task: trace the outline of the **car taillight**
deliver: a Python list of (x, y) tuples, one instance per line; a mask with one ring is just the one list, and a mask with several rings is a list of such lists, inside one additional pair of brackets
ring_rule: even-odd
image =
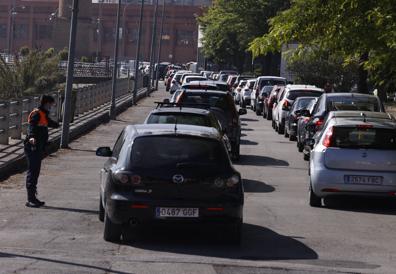
[(227, 187), (234, 187), (240, 183), (240, 177), (236, 174), (232, 176), (231, 177), (226, 179), (222, 178), (217, 178), (214, 182), (214, 186), (218, 188), (222, 188), (226, 186)]
[(356, 128), (359, 129), (368, 129), (373, 128), (373, 125), (367, 124), (363, 124), (361, 125), (357, 125)]
[(324, 137), (323, 142), (322, 141), (323, 146), (327, 147), (331, 147), (333, 144), (332, 145), (333, 139), (333, 131), (334, 131), (333, 127), (330, 127), (326, 133)]
[(138, 175), (132, 175), (129, 173), (127, 173), (122, 171), (118, 171), (113, 174), (113, 175), (117, 182), (122, 183), (120, 184), (125, 184), (140, 185), (141, 183), (141, 177)]
[(324, 122), (323, 119), (319, 118), (315, 121), (315, 125), (316, 129), (318, 129), (322, 126)]

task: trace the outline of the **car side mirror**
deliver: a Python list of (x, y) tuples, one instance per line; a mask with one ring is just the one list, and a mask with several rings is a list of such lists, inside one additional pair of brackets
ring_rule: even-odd
[(110, 157), (112, 156), (112, 152), (110, 148), (111, 147), (99, 147), (96, 151), (96, 156), (105, 157)]
[(165, 104), (169, 104), (170, 102), (171, 101), (167, 98), (163, 100), (164, 105)]
[(241, 108), (241, 110), (240, 108), (238, 112), (239, 114), (240, 115), (246, 115), (247, 113), (247, 109), (245, 108)]

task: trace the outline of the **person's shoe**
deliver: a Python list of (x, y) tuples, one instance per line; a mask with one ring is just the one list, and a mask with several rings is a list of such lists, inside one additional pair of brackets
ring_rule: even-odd
[(40, 201), (29, 201), (25, 203), (26, 207), (37, 208), (38, 208), (43, 205), (40, 203), (38, 202)]
[(35, 200), (35, 204), (36, 203), (40, 205), (40, 207), (45, 205), (45, 202), (44, 201), (40, 201), (40, 200), (36, 198)]

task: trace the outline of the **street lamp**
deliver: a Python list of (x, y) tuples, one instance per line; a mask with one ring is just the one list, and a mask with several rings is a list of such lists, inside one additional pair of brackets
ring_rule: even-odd
[(19, 8), (23, 10), (27, 7), (23, 6), (18, 6), (12, 7), (9, 11), (9, 21), (8, 40), (8, 54), (11, 54), (12, 52), (12, 47), (14, 31), (14, 16), (16, 16), (18, 14), (17, 9)]
[(157, 62), (156, 79), (156, 90), (158, 90), (159, 76), (159, 66), (161, 58), (162, 43), (162, 39), (164, 26), (164, 22), (165, 6), (165, 0), (163, 0), (162, 12), (161, 19), (161, 29), (160, 33), (158, 50), (157, 57)]
[[(159, 0), (156, 0), (156, 4), (155, 5), (153, 22), (152, 33), (151, 41), (150, 58), (149, 81), (148, 79), (149, 89), (150, 92), (153, 85), (152, 81), (154, 81), (154, 73), (155, 45), (156, 41), (157, 21), (157, 12), (158, 8)], [(158, 69), (158, 64), (157, 66), (157, 71)]]

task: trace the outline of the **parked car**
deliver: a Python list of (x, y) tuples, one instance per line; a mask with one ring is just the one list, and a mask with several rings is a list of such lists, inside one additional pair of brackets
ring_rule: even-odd
[(254, 84), (255, 86), (256, 79), (249, 79), (244, 87), (242, 88), (241, 93), (240, 102), (240, 106), (243, 108), (250, 105), (251, 101), (251, 93), (252, 95)]
[(283, 86), (284, 85), (274, 85), (272, 90), (267, 98), (264, 99), (264, 106), (263, 117), (267, 119), (268, 120), (272, 120), (272, 112), (273, 106), (275, 103), (279, 92), (282, 90)]
[(192, 90), (192, 89), (197, 90), (216, 90), (226, 92), (228, 92), (228, 87), (226, 83), (222, 82), (215, 81), (211, 80), (207, 80), (203, 81), (193, 81), (189, 83), (183, 84), (181, 88), (183, 89), (187, 89)]
[[(321, 130), (326, 116), (327, 116), (330, 111), (362, 111), (385, 112), (385, 108), (378, 97), (372, 95), (355, 93), (325, 93), (319, 98), (311, 115), (311, 119), (309, 121), (306, 126), (306, 133), (305, 140), (313, 137), (317, 132)], [(304, 142), (304, 149), (303, 151), (305, 160), (309, 160), (310, 151), (313, 147)]]
[(316, 104), (318, 98), (314, 98), (307, 106), (306, 108), (301, 110), (299, 114), (297, 125), (297, 134), (296, 132), (297, 140), (297, 147), (299, 152), (303, 152), (305, 139), (306, 135), (306, 126), (310, 120), (311, 118), (311, 114)]
[(227, 84), (230, 92), (231, 91), (232, 93), (234, 84), (236, 81), (238, 76), (236, 75), (229, 75), (228, 79), (227, 80)]
[(104, 240), (109, 241), (118, 241), (122, 238), (127, 240), (138, 237), (137, 228), (158, 223), (180, 225), (193, 222), (215, 224), (224, 226), (224, 233), (228, 233), (230, 241), (239, 243), (241, 238), (241, 230), (243, 219), (243, 212), (244, 196), (241, 175), (233, 167), (219, 132), (214, 128), (185, 125), (152, 124), (128, 126), (121, 133), (112, 151), (109, 147), (102, 147), (97, 149), (96, 154), (108, 158), (101, 172), (99, 218), (104, 221)]
[(263, 114), (264, 108), (264, 102), (269, 96), (273, 88), (273, 86), (269, 85), (267, 86), (263, 86), (263, 87), (260, 92), (257, 101), (256, 99), (256, 104), (255, 111), (258, 116), (262, 114)]
[(316, 103), (317, 97), (298, 97), (294, 102), (290, 110), (286, 116), (285, 125), (285, 137), (288, 137), (290, 141), (293, 141), (297, 139), (297, 128), (298, 122), (301, 116), (302, 110), (306, 110), (312, 102)]
[(151, 111), (145, 120), (144, 124), (182, 124), (199, 126), (212, 127), (218, 130), (221, 135), (223, 136), (223, 140), (230, 154), (231, 152), (231, 144), (229, 139), (222, 127), (219, 121), (213, 113), (208, 109), (194, 108), (186, 106), (171, 104), (166, 104), (159, 103), (157, 108)]
[(238, 83), (240, 84), (235, 88), (233, 94), (234, 96), (234, 100), (236, 104), (239, 104), (240, 103), (242, 90), (246, 85), (247, 84), (247, 80), (242, 80)]
[(287, 85), (282, 89), (278, 95), (277, 100), (273, 108), (273, 113), (272, 119), (275, 125), (275, 130), (280, 134), (284, 134), (285, 126), (285, 122), (286, 116), (290, 109), (295, 99), (305, 96), (319, 97), (324, 93), (323, 89), (318, 88), (314, 86), (306, 85)]
[(185, 73), (181, 76), (180, 81), (179, 81), (181, 85), (183, 84), (186, 77), (194, 76), (196, 77), (200, 77), (197, 79), (202, 79), (203, 77), (198, 73), (186, 72), (188, 73)]
[(181, 87), (181, 79), (184, 74), (190, 72), (188, 71), (182, 70), (178, 70), (174, 75), (171, 81), (170, 88), (170, 93), (172, 94), (178, 89)]
[(329, 119), (316, 142), (313, 138), (308, 141), (314, 145), (311, 154), (309, 168), (310, 172), (309, 197), (309, 204), (314, 207), (322, 206), (322, 198), (332, 195), (346, 195), (395, 197), (396, 189), (396, 125), (395, 121), (390, 120), (388, 114), (382, 113), (383, 118), (369, 118), (369, 115), (361, 115), (358, 119), (344, 118)]
[(228, 93), (220, 91), (198, 90), (179, 90), (172, 96), (171, 102), (176, 103), (188, 104), (191, 106), (195, 104), (199, 105), (209, 106), (211, 111), (214, 113), (225, 131), (231, 143), (232, 151), (231, 155), (233, 160), (239, 160), (240, 156), (241, 123), (239, 116), (246, 114), (246, 109), (240, 109), (238, 112), (235, 106), (232, 95)]
[(263, 86), (272, 85), (270, 86), (280, 85), (285, 86), (287, 83), (286, 79), (282, 77), (272, 76), (262, 76), (258, 77), (256, 82), (253, 88), (253, 92), (251, 96), (251, 106), (253, 106), (253, 111), (255, 111), (256, 101), (257, 96), (258, 98), (259, 93), (263, 87)]

